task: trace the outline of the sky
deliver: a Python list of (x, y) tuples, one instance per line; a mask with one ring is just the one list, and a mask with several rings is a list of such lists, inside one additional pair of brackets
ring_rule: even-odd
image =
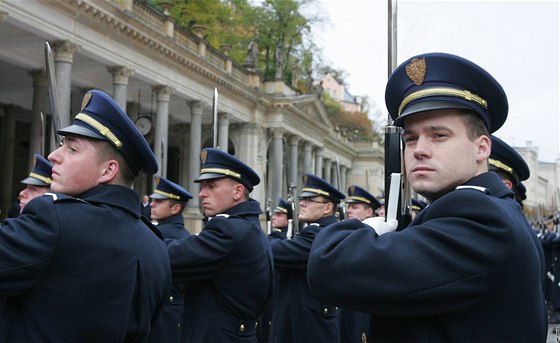
[[(554, 162), (559, 156), (560, 149), (559, 70), (559, 1), (452, 1), (392, 0), (397, 7), (397, 66), (413, 55), (430, 52), (445, 52), (459, 55), (472, 61), (485, 69), (497, 79), (507, 93), (509, 104), (508, 120), (495, 134), (514, 147), (525, 147), (530, 141), (533, 148), (538, 147), (538, 160), (544, 162)], [(386, 120), (387, 116), (384, 99), (385, 86), (388, 76), (387, 51), (387, 20), (388, 0), (320, 0), (320, 5), (329, 21), (315, 31), (315, 39), (323, 51), (323, 58), (337, 68), (346, 71), (349, 92), (354, 95), (367, 95), (373, 108), (380, 112), (379, 116)]]

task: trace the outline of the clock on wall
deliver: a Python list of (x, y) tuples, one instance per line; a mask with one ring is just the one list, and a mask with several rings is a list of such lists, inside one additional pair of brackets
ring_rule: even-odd
[(145, 136), (149, 134), (151, 132), (152, 128), (152, 121), (150, 117), (144, 116), (139, 116), (135, 122), (136, 127), (137, 127), (141, 134)]

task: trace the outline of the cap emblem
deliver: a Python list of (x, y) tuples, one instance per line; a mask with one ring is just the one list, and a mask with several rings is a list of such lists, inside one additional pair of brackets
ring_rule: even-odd
[(202, 150), (201, 155), (201, 160), (203, 164), (206, 163), (207, 157), (207, 150)]
[(351, 185), (349, 193), (351, 194), (355, 193), (355, 188), (356, 187), (352, 186)]
[(89, 91), (84, 95), (81, 106), (81, 111), (88, 105), (92, 97), (92, 93), (93, 92)]
[(308, 180), (308, 175), (303, 175), (303, 176), (302, 180), (304, 184), (306, 184)]
[(413, 58), (405, 67), (406, 73), (410, 80), (416, 85), (421, 86), (424, 81), (427, 69), (426, 62), (424, 58)]
[(156, 176), (155, 178), (154, 176), (154, 181), (156, 185), (160, 185), (159, 184), (161, 180), (160, 176)]

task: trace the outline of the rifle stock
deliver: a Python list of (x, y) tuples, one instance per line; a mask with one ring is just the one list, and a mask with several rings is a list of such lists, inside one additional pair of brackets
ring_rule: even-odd
[[(388, 125), (385, 129), (385, 203), (387, 207), (391, 201), (391, 197), (398, 197), (398, 204), (396, 212), (396, 218), (399, 223), (397, 230), (398, 232), (410, 224), (411, 220), (410, 199), (410, 192), (403, 168), (402, 143), (402, 128), (396, 126)], [(396, 173), (401, 175), (399, 191), (397, 194), (391, 194), (390, 190), (391, 180), (391, 176)]]

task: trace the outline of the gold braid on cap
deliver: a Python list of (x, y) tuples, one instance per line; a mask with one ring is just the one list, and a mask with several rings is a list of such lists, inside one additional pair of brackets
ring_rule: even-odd
[(493, 159), (489, 158), (488, 161), (489, 164), (495, 167), (503, 170), (513, 175), (513, 168), (512, 168), (509, 166), (498, 160)]
[(29, 175), (29, 176), (37, 179), (45, 183), (50, 184), (52, 183), (52, 179), (32, 172)]
[(214, 168), (202, 168), (200, 172), (201, 174), (206, 173), (214, 173), (223, 174), (227, 176), (233, 177), (239, 179), (241, 179), (241, 174), (235, 172), (228, 169)]
[(80, 120), (90, 125), (96, 129), (99, 133), (109, 139), (114, 145), (118, 149), (122, 148), (122, 143), (110, 129), (99, 122), (90, 116), (84, 113), (80, 113), (76, 115), (75, 119)]
[(303, 187), (302, 192), (306, 192), (306, 191), (310, 192), (317, 193), (326, 197), (330, 196), (329, 195), (329, 193), (320, 189), (308, 188), (304, 188)]
[(285, 213), (289, 212), (287, 210), (287, 209), (277, 206), (275, 210), (275, 211), (279, 211)]
[(460, 90), (452, 88), (446, 87), (435, 87), (431, 88), (426, 88), (412, 93), (405, 97), (401, 103), (398, 112), (398, 116), (400, 116), (405, 106), (411, 102), (422, 98), (436, 96), (452, 96), (465, 99), (466, 100), (477, 104), (481, 106), (486, 109), (488, 105), (486, 100), (479, 96), (474, 94), (467, 90)]
[(349, 199), (352, 199), (357, 200), (361, 202), (368, 203), (366, 204), (371, 204), (371, 201), (363, 197), (354, 196), (350, 196)]
[(169, 198), (173, 199), (180, 200), (180, 196), (174, 194), (161, 191), (156, 189), (155, 191), (154, 189), (154, 193), (160, 194), (168, 197)]

